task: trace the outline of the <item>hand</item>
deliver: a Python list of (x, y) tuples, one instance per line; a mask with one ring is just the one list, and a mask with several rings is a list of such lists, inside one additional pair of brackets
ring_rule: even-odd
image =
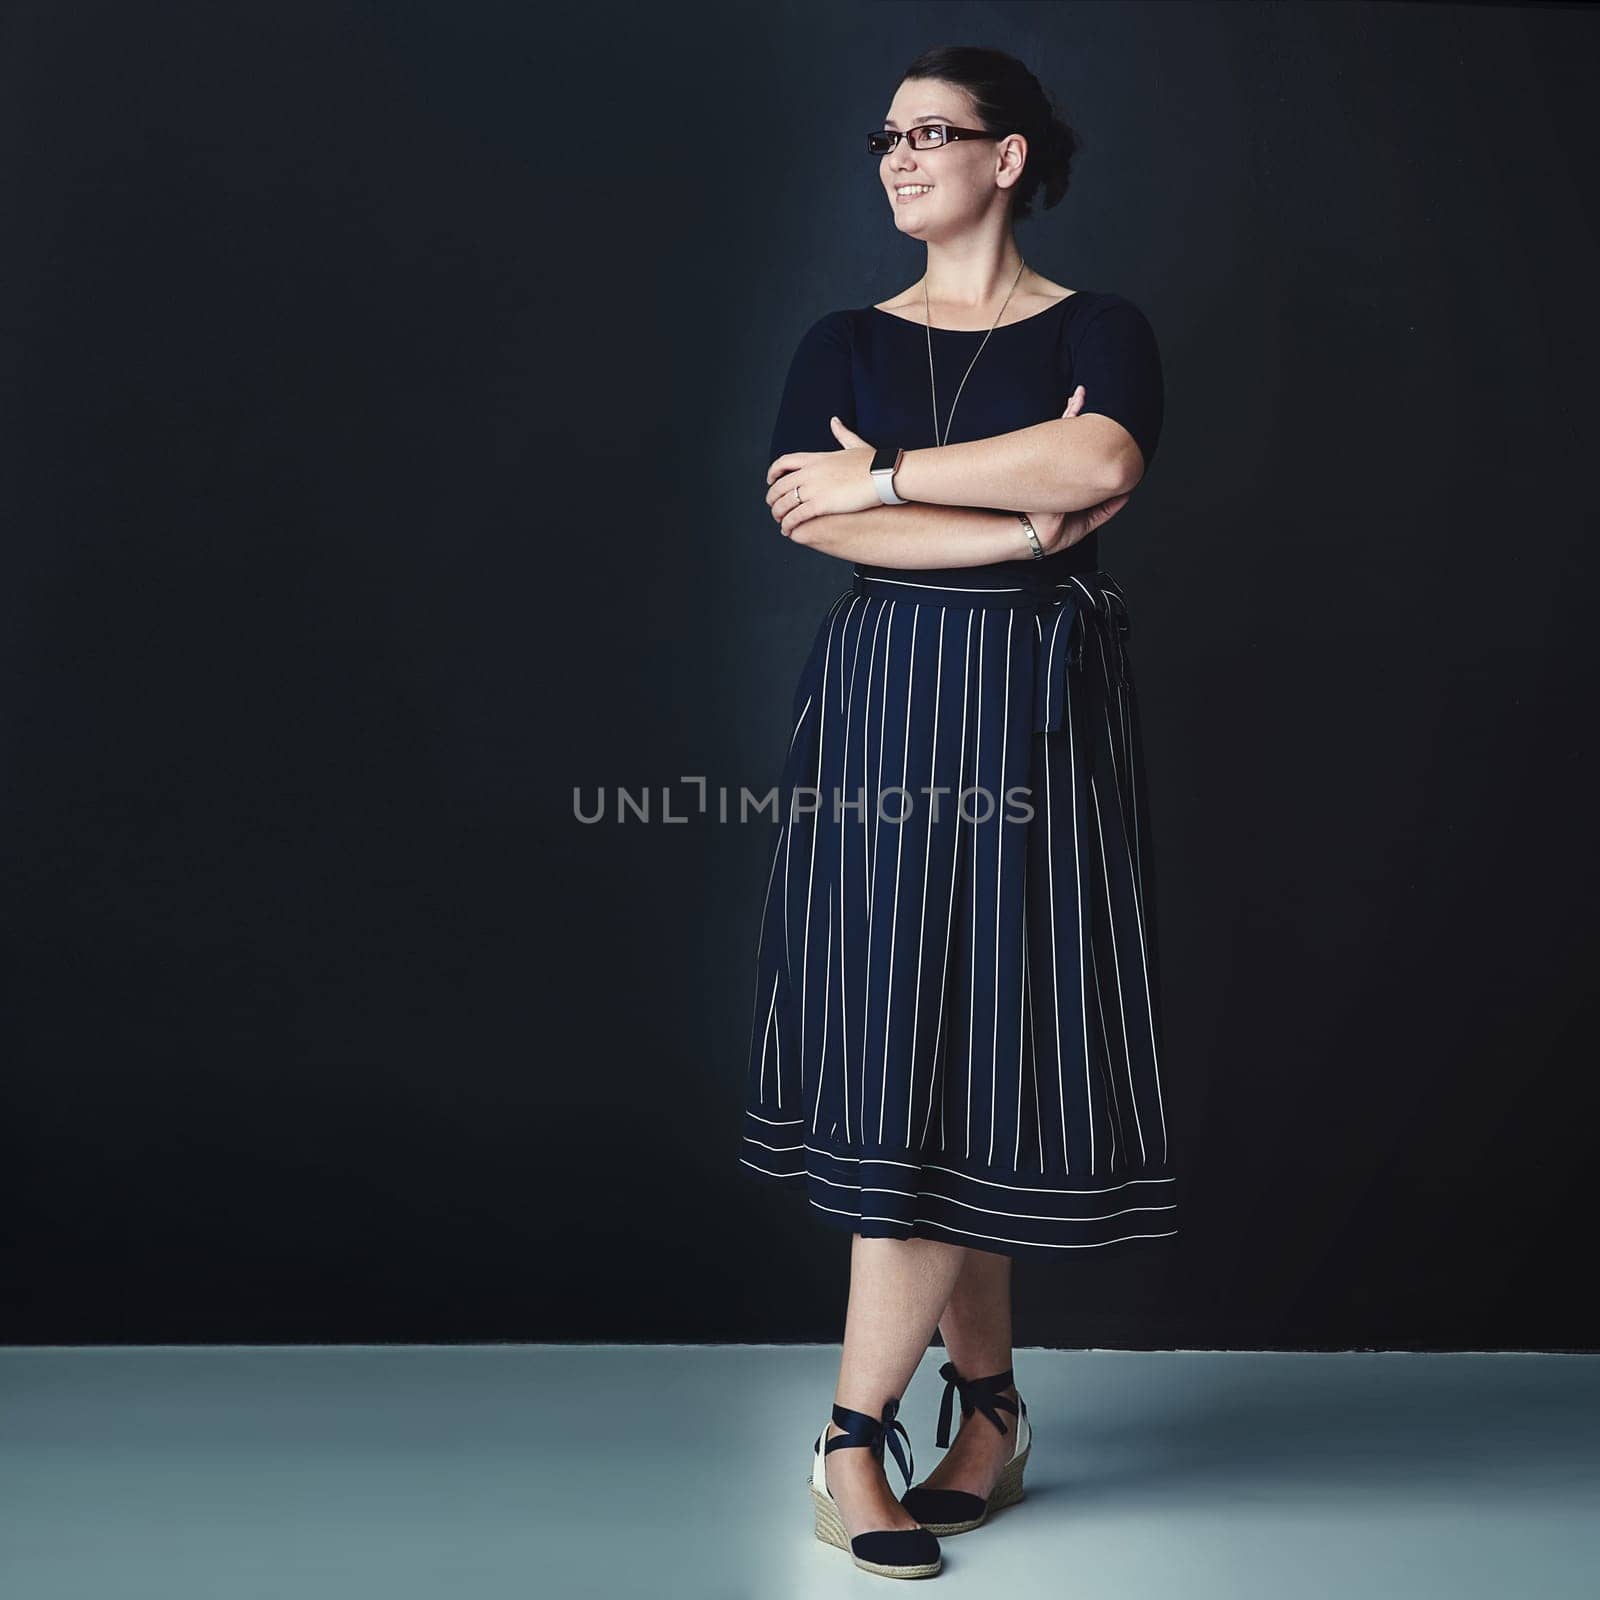
[(769, 464), (767, 504), (784, 537), (790, 537), (795, 527), (815, 516), (867, 510), (882, 504), (869, 473), (875, 447), (848, 428), (835, 416), (829, 422), (842, 447), (835, 451), (785, 453)]
[[(1124, 507), (1132, 496), (1129, 490), (1091, 507), (1065, 513), (1028, 513), (1046, 553), (1050, 554), (1076, 544), (1100, 527)], [(1081, 410), (1087, 393), (1081, 383), (1075, 390), (1063, 413), (1064, 417), (1076, 416)]]

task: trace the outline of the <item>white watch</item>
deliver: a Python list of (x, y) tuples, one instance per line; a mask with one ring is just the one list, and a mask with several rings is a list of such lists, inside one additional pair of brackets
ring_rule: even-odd
[(893, 477), (905, 453), (904, 448), (885, 445), (876, 450), (871, 464), (870, 471), (880, 499), (886, 506), (910, 503), (895, 493)]

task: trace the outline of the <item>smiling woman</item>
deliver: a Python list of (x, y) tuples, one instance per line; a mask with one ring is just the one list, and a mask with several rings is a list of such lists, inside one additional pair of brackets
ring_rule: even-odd
[[(794, 696), (790, 745), (760, 937), (747, 1095), (745, 1165), (767, 1176), (803, 1179), (818, 1220), (870, 1236), (940, 1238), (1017, 1257), (1170, 1232), (1171, 1185), (1160, 1084), (1142, 754), (1128, 655), (1129, 614), (1121, 587), (1100, 566), (1097, 529), (1044, 555), (941, 568), (852, 564), (851, 585), (826, 612)], [(1131, 301), (1108, 291), (1077, 290), (997, 331), (963, 392), (955, 432), (976, 441), (1028, 426), (1081, 384), (1088, 398), (1069, 428), (1095, 414), (1153, 460), (1162, 424), (1159, 353), (1148, 321)], [(865, 437), (926, 446), (934, 429), (927, 386), (916, 381), (926, 330), (876, 305), (828, 313), (809, 328), (791, 365), (772, 443), (801, 452), (819, 442), (831, 414)], [(984, 335), (976, 330), (934, 330), (935, 368), (960, 375)], [(887, 1190), (844, 1183), (866, 1163), (903, 1168)], [(1032, 802), (1032, 819), (1001, 816), (1018, 790)], [(955, 803), (922, 799), (941, 785)]]
[[(812, 1445), (817, 1533), (871, 1571), (909, 1577), (939, 1570), (937, 1535), (977, 1526), (992, 1506), (1018, 1497), (1032, 1430), (1010, 1372), (1010, 1264), (1176, 1235), (1176, 1178), (1161, 1079), (1154, 884), (1126, 595), (1100, 563), (1099, 534), (1154, 462), (1163, 422), (1161, 359), (1153, 327), (1134, 301), (1114, 291), (1067, 288), (1026, 267), (1011, 230), (1039, 196), (1052, 205), (1066, 193), (1075, 139), (1025, 65), (996, 51), (944, 48), (913, 62), (869, 145), (895, 226), (927, 247), (923, 279), (886, 300), (818, 315), (799, 339), (776, 414), (767, 479), (768, 514), (794, 542), (850, 563), (850, 583), (824, 613), (795, 689), (756, 949), (740, 1164), (760, 1182), (794, 1182), (818, 1222), (853, 1234), (852, 1288), (833, 1420)], [(988, 1407), (929, 1480), (895, 1500), (880, 1465), (901, 1391), (937, 1326), (950, 1353), (947, 1380)], [(1009, 1435), (995, 1405), (1018, 1418)]]

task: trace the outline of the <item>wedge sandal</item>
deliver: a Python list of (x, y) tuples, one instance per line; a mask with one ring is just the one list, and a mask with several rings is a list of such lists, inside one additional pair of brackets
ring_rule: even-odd
[(946, 1361), (939, 1370), (946, 1382), (935, 1441), (940, 1448), (949, 1447), (953, 1397), (959, 1393), (963, 1420), (979, 1410), (1004, 1436), (1009, 1430), (998, 1412), (1003, 1409), (1018, 1415), (1013, 1451), (987, 1498), (963, 1491), (917, 1485), (907, 1488), (900, 1502), (930, 1533), (940, 1537), (976, 1529), (990, 1514), (1023, 1499), (1023, 1474), (1031, 1447), (1032, 1431), (1025, 1402), (998, 1392), (1013, 1385), (1013, 1368), (982, 1378), (963, 1379), (953, 1362)]
[(815, 1511), (816, 1537), (849, 1553), (855, 1566), (870, 1573), (902, 1579), (931, 1576), (941, 1571), (942, 1557), (937, 1538), (925, 1528), (872, 1530), (850, 1537), (826, 1481), (825, 1456), (836, 1448), (865, 1447), (882, 1463), (886, 1441), (908, 1486), (914, 1473), (905, 1428), (896, 1418), (899, 1398), (887, 1400), (881, 1418), (834, 1403), (831, 1421), (845, 1431), (828, 1439), (826, 1425), (815, 1442), (809, 1480)]

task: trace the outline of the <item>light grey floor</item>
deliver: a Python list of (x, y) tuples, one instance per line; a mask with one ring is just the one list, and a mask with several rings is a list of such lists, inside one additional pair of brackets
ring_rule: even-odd
[[(690, 1596), (710, 1600), (905, 1593), (814, 1538), (807, 1488), (811, 1440), (828, 1418), (838, 1347), (520, 1346), (0, 1349), (0, 1591), (7, 1600), (359, 1600)], [(946, 1538), (939, 1593), (1160, 1600), (1595, 1596), (1600, 1582), (1600, 1357), (1515, 1355), (1113, 1353), (1018, 1351), (1015, 1370), (1037, 1431), (1024, 1501), (974, 1533)], [(941, 1350), (930, 1348), (903, 1404), (919, 1477), (932, 1469)]]

